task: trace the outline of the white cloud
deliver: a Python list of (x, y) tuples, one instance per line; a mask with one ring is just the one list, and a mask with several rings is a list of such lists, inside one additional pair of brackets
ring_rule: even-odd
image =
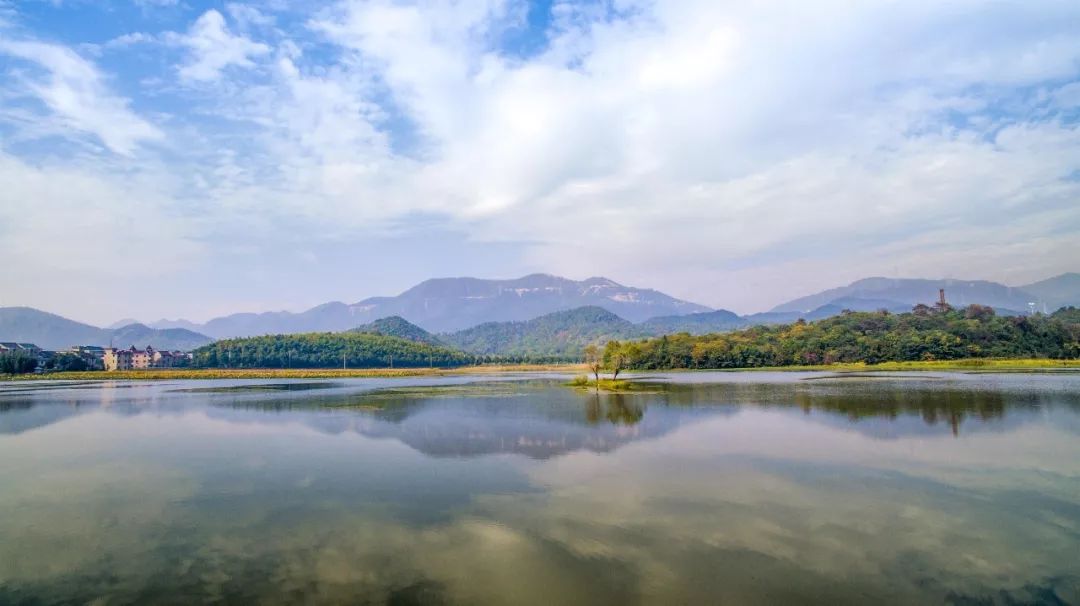
[(1080, 107), (1080, 82), (1073, 82), (1054, 91), (1052, 97), (1055, 104), (1064, 109)]
[(45, 78), (19, 77), (15, 80), (31, 95), (42, 101), (66, 129), (95, 136), (113, 152), (130, 156), (141, 142), (161, 139), (163, 135), (158, 128), (132, 111), (127, 100), (112, 93), (98, 69), (69, 49), (61, 46), (31, 41), (0, 40), (0, 52), (36, 64), (48, 72)]
[(110, 307), (141, 291), (146, 293), (152, 280), (161, 279), (199, 264), (206, 249), (192, 234), (205, 233), (210, 224), (190, 217), (170, 195), (175, 184), (161, 172), (138, 172), (106, 161), (74, 167), (58, 161), (28, 163), (0, 151), (0, 181), (5, 185), (0, 193), (0, 255), (20, 262), (4, 264), (0, 274), (8, 285), (3, 303), (32, 302), (47, 309), (58, 309), (80, 319), (112, 317)]
[[(519, 0), (348, 0), (300, 19), (303, 30), (261, 5), (229, 4), (224, 12), (204, 12), (184, 34), (130, 34), (116, 44), (162, 40), (185, 51), (178, 71), (183, 83), (222, 85), (165, 91), (186, 108), (164, 122), (183, 143), (145, 175), (185, 173), (185, 185), (153, 199), (157, 207), (192, 206), (215, 229), (206, 246), (224, 251), (242, 233), (256, 249), (260, 242), (345, 240), (405, 230), (420, 216), (477, 241), (523, 243), (529, 268), (577, 276), (603, 274), (711, 304), (753, 312), (795, 295), (875, 273), (1025, 280), (1075, 268), (1080, 244), (1068, 235), (1079, 229), (1080, 130), (1065, 114), (1076, 107), (1080, 41), (1071, 27), (1080, 17), (1077, 3), (889, 2), (731, 2), (711, 0), (622, 0), (610, 7), (557, 3), (546, 43), (528, 57), (502, 44), (521, 28), (527, 6)], [(52, 101), (40, 85), (31, 89), (68, 122), (125, 152), (160, 133), (106, 91), (75, 104)], [(96, 105), (125, 110), (129, 120), (74, 119)], [(92, 77), (65, 76), (104, 89), (95, 68)], [(485, 267), (465, 267), (460, 273), (485, 274)], [(382, 293), (374, 284), (356, 296)]]
[(231, 66), (251, 69), (255, 64), (252, 58), (268, 54), (271, 47), (241, 35), (232, 35), (221, 13), (215, 10), (210, 10), (200, 16), (185, 35), (174, 35), (173, 40), (189, 49), (188, 61), (179, 67), (180, 79), (191, 82), (213, 82), (220, 78), (224, 69)]
[(226, 9), (229, 14), (238, 25), (241, 30), (253, 28), (274, 26), (275, 20), (274, 16), (265, 13), (254, 6), (243, 3), (233, 2), (226, 4)]
[[(883, 4), (670, 2), (623, 7), (634, 17), (621, 20), (566, 18), (545, 53), (523, 62), (492, 51), (488, 34), (510, 11), (504, 2), (427, 2), (407, 4), (349, 1), (314, 24), (385, 82), (425, 138), (427, 158), (399, 198), (403, 213), (436, 196), (443, 210), (468, 225), (473, 237), (540, 242), (533, 250), (535, 264), (557, 272), (629, 274), (706, 302), (731, 305), (720, 285), (701, 293), (698, 283), (723, 284), (734, 266), (750, 264), (759, 270), (779, 265), (778, 257), (811, 255), (826, 264), (839, 258), (854, 271), (883, 272), (860, 259), (882, 259), (872, 251), (900, 248), (917, 233), (948, 233), (958, 225), (991, 223), (990, 231), (1059, 212), (1080, 222), (1068, 200), (1078, 193), (1076, 184), (1062, 181), (1080, 162), (1076, 127), (1053, 120), (1025, 127), (1028, 116), (987, 116), (982, 128), (958, 130), (945, 120), (946, 113), (985, 114), (986, 106), (1033, 82), (1077, 76), (1080, 42), (1063, 24), (1080, 10), (1056, 4), (1041, 12), (1031, 6), (914, 3), (899, 11)], [(953, 249), (941, 249), (937, 264), (915, 263), (916, 251), (904, 252), (920, 270), (938, 274), (954, 259), (969, 271), (993, 277), (992, 262), (979, 263)], [(790, 284), (782, 279), (743, 308), (775, 301)], [(1026, 260), (1043, 271), (1061, 270), (1068, 262), (1057, 257)], [(1024, 149), (1009, 145), (1010, 133), (1023, 131)], [(993, 137), (994, 131), (1018, 120), (1020, 125)]]
[(103, 46), (109, 49), (120, 49), (129, 47), (134, 45), (152, 43), (159, 41), (157, 37), (143, 32), (133, 32), (118, 36), (106, 42)]

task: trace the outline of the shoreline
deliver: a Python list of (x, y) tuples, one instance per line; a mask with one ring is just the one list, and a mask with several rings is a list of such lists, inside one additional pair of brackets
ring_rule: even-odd
[(17, 375), (0, 375), (0, 382), (68, 380), (87, 381), (189, 380), (258, 379), (322, 379), (345, 378), (398, 378), (432, 376), (464, 376), (476, 374), (526, 372), (578, 372), (584, 370), (584, 365), (511, 365), (469, 366), (449, 368), (421, 368), (311, 369), (252, 368), (248, 369), (215, 369), (165, 368), (113, 371), (80, 371)]
[[(189, 380), (240, 379), (323, 379), (346, 378), (396, 378), (432, 376), (465, 376), (477, 374), (554, 372), (584, 375), (586, 368), (583, 364), (536, 364), (532, 365), (486, 365), (449, 368), (425, 368), (309, 369), (149, 369), (142, 370), (61, 372), (19, 375), (0, 375), (0, 382), (69, 380), (88, 381)], [(1080, 360), (1018, 359), (960, 359), (962, 360), (887, 362), (875, 364), (855, 363), (841, 363), (826, 365), (708, 369), (670, 369), (626, 370), (624, 375), (630, 380), (634, 375), (645, 373), (754, 372), (834, 372), (838, 373), (865, 372), (926, 371), (970, 372), (1080, 372)]]

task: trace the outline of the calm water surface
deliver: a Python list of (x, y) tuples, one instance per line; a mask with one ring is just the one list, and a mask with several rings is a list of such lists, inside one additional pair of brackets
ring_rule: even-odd
[(1080, 375), (995, 375), (927, 374), (840, 378), (810, 373), (657, 375), (644, 391), (618, 395), (581, 392), (562, 386), (559, 378), (486, 377), (315, 382), (243, 381), (0, 385), (0, 604), (252, 603), (451, 604), (1080, 604)]

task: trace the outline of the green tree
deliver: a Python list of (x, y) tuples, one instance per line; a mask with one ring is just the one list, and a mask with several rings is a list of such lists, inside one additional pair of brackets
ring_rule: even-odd
[(609, 341), (605, 347), (603, 355), (603, 362), (606, 369), (612, 373), (612, 380), (615, 381), (622, 370), (625, 369), (628, 361), (626, 352), (624, 346), (617, 341)]
[(59, 371), (84, 371), (89, 369), (89, 365), (81, 356), (69, 353), (59, 353), (46, 363), (46, 368), (50, 368)]
[(23, 351), (18, 350), (10, 352), (0, 353), (0, 374), (23, 374), (32, 373), (37, 368), (38, 362), (37, 358)]

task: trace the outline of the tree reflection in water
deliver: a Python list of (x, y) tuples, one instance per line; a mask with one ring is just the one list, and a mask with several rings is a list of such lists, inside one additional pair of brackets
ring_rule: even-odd
[(591, 393), (585, 404), (586, 419), (589, 425), (595, 425), (605, 420), (611, 424), (629, 426), (635, 425), (643, 419), (646, 408), (645, 401), (641, 398), (628, 397), (624, 394), (615, 393), (602, 395), (598, 393)]
[(879, 390), (853, 394), (847, 393), (816, 394), (812, 392), (796, 394), (796, 404), (806, 413), (815, 410), (843, 415), (853, 422), (869, 418), (883, 418), (894, 419), (902, 415), (919, 415), (928, 426), (934, 426), (942, 422), (948, 423), (954, 436), (959, 436), (960, 426), (966, 418), (973, 417), (985, 422), (1003, 418), (1006, 406), (1005, 396), (1000, 393), (981, 391), (913, 391)]

